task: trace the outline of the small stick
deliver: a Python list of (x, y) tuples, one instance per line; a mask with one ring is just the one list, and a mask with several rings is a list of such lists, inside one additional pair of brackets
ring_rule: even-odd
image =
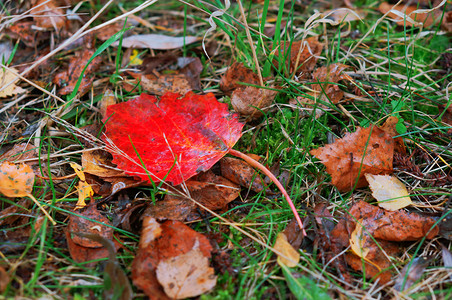
[(304, 236), (307, 235), (304, 228), (300, 217), (294, 205), (287, 192), (282, 185), (278, 180), (266, 167), (242, 152), (232, 149), (230, 149), (228, 153), (244, 160), (250, 165), (255, 168), (260, 170), (272, 180), (281, 192), (285, 197), (290, 207), (299, 226), (302, 231)]

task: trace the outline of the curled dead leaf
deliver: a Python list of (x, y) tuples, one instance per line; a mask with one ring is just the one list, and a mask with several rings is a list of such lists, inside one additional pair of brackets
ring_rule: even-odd
[(417, 281), (421, 278), (425, 270), (430, 263), (432, 259), (426, 259), (422, 257), (416, 257), (406, 264), (396, 279), (393, 288), (400, 292), (409, 289)]

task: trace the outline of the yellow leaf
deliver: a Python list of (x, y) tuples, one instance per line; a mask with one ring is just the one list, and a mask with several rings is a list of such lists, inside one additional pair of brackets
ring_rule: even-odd
[(394, 176), (384, 175), (380, 175), (364, 174), (367, 180), (372, 191), (372, 194), (375, 199), (378, 200), (378, 205), (383, 208), (387, 210), (394, 211), (405, 207), (412, 204), (412, 202), (410, 198), (407, 190), (404, 184)]
[(35, 175), (31, 167), (25, 164), (16, 164), (5, 161), (0, 166), (0, 192), (8, 197), (22, 197), (27, 196), (31, 193), (33, 186)]
[(143, 60), (139, 58), (139, 51), (135, 49), (134, 49), (132, 53), (132, 54), (129, 59), (130, 59), (130, 64), (133, 65), (141, 65), (143, 62)]
[(11, 163), (5, 160), (0, 166), (0, 192), (8, 197), (28, 197), (34, 201), (35, 203), (52, 223), (55, 225), (56, 223), (46, 210), (42, 206), (35, 198), (31, 193), (32, 192), (35, 176), (35, 175), (31, 167), (24, 163), (18, 164)]
[(12, 68), (10, 69), (12, 70), (8, 70), (5, 68), (0, 68), (0, 89), (4, 86), (8, 84), (12, 81), (14, 81), (14, 83), (10, 84), (7, 88), (1, 91), (0, 92), (0, 98), (7, 97), (20, 93), (24, 92), (25, 90), (20, 87), (16, 86), (15, 83), (20, 79), (15, 77), (17, 76), (13, 73), (18, 71)]
[(75, 209), (80, 209), (86, 206), (85, 199), (93, 196), (94, 192), (91, 187), (85, 180), (85, 176), (83, 171), (81, 171), (81, 166), (75, 163), (70, 163), (71, 167), (72, 167), (79, 178), (80, 179), (77, 190), (78, 190), (78, 194), (79, 198)]
[(294, 249), (290, 243), (288, 242), (287, 237), (283, 232), (279, 233), (278, 234), (273, 248), (285, 256), (280, 256), (278, 253), (278, 259), (277, 257), (278, 264), (282, 264), (288, 267), (295, 267), (298, 263), (300, 259), (300, 255), (298, 251)]
[(365, 259), (370, 250), (370, 249), (364, 247), (364, 245), (368, 237), (368, 235), (364, 234), (363, 231), (363, 224), (362, 226), (363, 219), (359, 219), (357, 223), (355, 228), (351, 235), (349, 240), (352, 252), (358, 256)]
[(77, 175), (81, 181), (85, 181), (86, 180), (85, 177), (84, 173), (81, 169), (83, 168), (81, 166), (75, 163), (71, 162), (70, 165), (74, 170)]

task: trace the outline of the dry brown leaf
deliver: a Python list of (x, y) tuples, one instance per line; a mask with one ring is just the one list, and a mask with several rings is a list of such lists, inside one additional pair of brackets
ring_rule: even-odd
[(343, 64), (336, 63), (328, 66), (319, 68), (313, 73), (313, 77), (317, 83), (311, 86), (318, 93), (312, 95), (316, 98), (320, 97), (322, 101), (329, 102), (335, 104), (342, 100), (344, 93), (339, 87), (337, 83), (342, 80), (351, 80), (351, 78), (346, 74), (342, 72), (346, 69), (350, 67)]
[[(174, 259), (178, 264), (183, 262), (180, 257), (196, 249), (195, 254), (199, 258), (199, 254), (208, 259), (211, 255), (212, 247), (206, 237), (178, 221), (166, 221), (160, 224), (153, 217), (145, 217), (143, 220), (143, 229), (140, 239), (139, 248), (132, 265), (132, 278), (135, 285), (144, 291), (147, 296), (151, 299), (171, 299), (165, 292), (157, 277), (156, 270), (162, 262), (168, 262)], [(202, 277), (190, 278), (191, 284), (190, 289), (202, 291), (194, 296), (199, 295), (206, 290), (206, 286), (202, 284), (206, 278), (200, 274)], [(165, 281), (165, 285), (171, 290), (171, 283), (176, 283), (179, 287), (184, 285), (183, 280), (172, 282), (171, 279), (177, 276), (178, 271), (173, 268), (167, 269), (172, 272), (165, 275), (170, 278), (170, 282)], [(190, 261), (184, 260), (190, 270), (195, 271), (193, 265)], [(208, 285), (213, 287), (212, 282)], [(209, 280), (213, 280), (209, 275)], [(209, 270), (205, 270), (211, 274)], [(177, 291), (173, 295), (177, 295)]]
[(353, 133), (348, 133), (342, 138), (337, 140), (333, 143), (317, 149), (311, 150), (310, 153), (320, 159), (327, 169), (327, 171), (332, 177), (332, 183), (342, 192), (349, 191), (356, 185), (357, 188), (365, 186), (369, 183), (365, 180), (364, 174), (382, 174), (392, 172), (394, 144), (393, 139), (378, 127), (372, 126), (367, 128), (359, 127), (357, 131)]
[(168, 194), (165, 195), (164, 199), (153, 204), (148, 207), (143, 214), (143, 216), (148, 216), (156, 219), (160, 221), (165, 220), (170, 220), (185, 221), (190, 214), (196, 207), (194, 202), (179, 195)]
[(239, 197), (240, 191), (240, 186), (237, 184), (232, 182), (224, 177), (215, 175), (211, 170), (198, 175), (192, 180), (186, 181), (186, 185), (189, 191), (191, 196), (194, 200), (212, 210), (218, 210), (225, 209), (229, 203)]
[(9, 275), (1, 265), (0, 267), (0, 293), (3, 293), (6, 289), (10, 281), (10, 279)]
[(284, 59), (283, 61), (289, 61), (289, 72), (292, 73), (296, 70), (296, 74), (298, 78), (306, 78), (314, 69), (317, 61), (323, 49), (323, 44), (318, 41), (318, 36), (306, 38), (304, 41), (281, 42), (280, 47), (275, 54), (277, 56), (281, 56), (284, 58), (288, 56), (287, 52), (290, 46), (290, 58)]
[(250, 120), (254, 120), (257, 119), (263, 115), (263, 111), (265, 112), (268, 107), (272, 104), (275, 97), (278, 92), (273, 90), (259, 88), (251, 86), (244, 87), (240, 87), (234, 90), (231, 97), (231, 103), (234, 109), (243, 116)]
[(254, 168), (245, 162), (239, 159), (228, 157), (223, 157), (220, 161), (221, 171), (222, 175), (229, 180), (243, 187), (248, 188), (258, 193), (264, 190), (266, 186), (259, 175)]
[[(113, 230), (110, 221), (105, 217), (100, 214), (95, 205), (90, 205), (78, 215), (72, 215), (70, 216), (67, 230), (65, 234), (68, 245), (69, 252), (73, 260), (79, 263), (109, 257), (109, 250), (102, 245), (102, 243), (92, 239), (89, 236), (95, 235), (110, 241), (114, 240), (113, 237)], [(96, 262), (87, 263), (87, 266), (94, 266)], [(120, 245), (115, 240), (115, 248), (118, 249)], [(80, 233), (82, 235), (74, 234), (76, 233)]]
[[(96, 51), (86, 48), (85, 47), (82, 51), (76, 52), (70, 60), (67, 68), (59, 73), (54, 77), (53, 82), (61, 87), (59, 91), (60, 95), (66, 95), (73, 92), (77, 82), (89, 60)], [(92, 83), (94, 79), (94, 73), (99, 67), (102, 61), (102, 59), (98, 56), (93, 59), (86, 69), (85, 71), (79, 87), (78, 92), (80, 95), (84, 95), (91, 89)]]
[(248, 68), (243, 65), (243, 63), (234, 62), (230, 68), (226, 71), (220, 82), (220, 90), (224, 92), (224, 93), (228, 95), (234, 90), (239, 87), (243, 87), (242, 83), (246, 83), (254, 85), (260, 85), (260, 81), (258, 75)]
[(11, 71), (4, 68), (0, 68), (0, 88), (4, 87), (7, 84), (14, 80), (14, 82), (4, 89), (5, 90), (0, 91), (0, 98), (3, 98), (15, 95), (21, 93), (25, 92), (25, 90), (19, 86), (15, 85), (19, 80), (14, 73), (15, 71), (17, 74), (17, 70), (11, 67)]
[(365, 174), (366, 179), (369, 183), (369, 187), (371, 188), (373, 197), (378, 201), (378, 205), (386, 210), (395, 211), (410, 205), (412, 204), (409, 194), (404, 184), (394, 176), (385, 175), (381, 175)]
[(391, 10), (395, 12), (390, 12), (387, 16), (392, 19), (400, 26), (404, 26), (405, 23), (407, 27), (416, 26), (420, 26), (429, 27), (435, 23), (440, 19), (441, 15), (441, 10), (437, 9), (431, 12), (427, 13), (412, 13), (418, 9), (417, 5), (410, 6), (404, 5), (400, 5), (394, 8), (394, 5), (386, 2), (382, 2), (378, 8), (378, 9), (383, 15)]
[[(113, 228), (111, 227), (111, 223), (107, 218), (100, 214), (95, 205), (90, 205), (78, 215), (71, 215), (69, 219), (68, 227), (68, 231), (77, 233), (98, 235), (108, 240), (113, 240)], [(74, 235), (71, 239), (78, 245), (85, 247), (92, 248), (98, 248), (102, 247), (102, 244), (91, 239), (78, 235)]]
[(100, 111), (101, 117), (103, 120), (106, 116), (106, 111), (108, 106), (111, 105), (116, 104), (117, 100), (112, 90), (108, 89), (107, 89), (103, 95), (101, 99), (98, 104), (99, 109)]
[(407, 263), (398, 276), (395, 281), (393, 288), (400, 292), (404, 291), (410, 288), (417, 281), (421, 278), (425, 270), (431, 262), (431, 259), (426, 259), (422, 257), (418, 257)]
[(288, 242), (288, 238), (283, 232), (279, 232), (277, 236), (274, 246), (274, 249), (281, 253), (281, 257), (278, 253), (278, 257), (277, 260), (278, 264), (282, 264), (288, 267), (295, 267), (298, 263), (300, 259), (300, 253)]
[(387, 257), (394, 257), (398, 255), (400, 242), (407, 241), (416, 241), (424, 238), (431, 239), (436, 237), (439, 232), (438, 226), (435, 226), (436, 218), (425, 216), (415, 213), (409, 213), (402, 210), (392, 212), (384, 210), (360, 200), (352, 206), (347, 216), (338, 223), (331, 233), (331, 243), (340, 250), (348, 247), (351, 233), (356, 227), (356, 220), (361, 220), (361, 224), (365, 227), (365, 234), (374, 237), (363, 240), (362, 248), (369, 249), (364, 261), (365, 269), (363, 269), (363, 259), (352, 253), (347, 253), (345, 257), (348, 264), (355, 270), (365, 270), (366, 278), (378, 278), (382, 284), (389, 282), (392, 277), (390, 269), (392, 264)]
[(296, 105), (298, 104), (304, 107), (312, 109), (312, 108), (316, 108), (315, 114), (317, 118), (324, 114), (323, 110), (329, 108), (324, 104), (322, 102), (337, 104), (341, 101), (344, 95), (344, 91), (341, 90), (337, 84), (342, 80), (352, 80), (349, 76), (342, 72), (350, 66), (339, 64), (333, 64), (327, 67), (322, 67), (316, 70), (313, 74), (316, 83), (310, 86), (313, 91), (307, 93), (309, 97), (298, 96), (296, 100), (292, 100), (290, 104)]
[[(385, 122), (380, 128), (381, 129), (387, 133), (392, 137), (398, 136), (399, 134), (396, 129), (396, 126), (399, 121), (398, 117), (393, 116), (389, 116)], [(405, 155), (406, 153), (406, 147), (402, 137), (398, 137), (394, 139), (394, 151)]]
[[(353, 205), (349, 211), (350, 215), (347, 218), (348, 228), (355, 228), (355, 220), (364, 219), (367, 231), (374, 237), (378, 239), (397, 242), (410, 241), (416, 241), (423, 238), (432, 239), (438, 235), (440, 229), (435, 224), (437, 219), (429, 216), (425, 216), (417, 213), (410, 213), (402, 210), (396, 211), (388, 211), (369, 204), (363, 201), (359, 201)], [(339, 227), (340, 222), (335, 228), (335, 231)], [(344, 227), (346, 224), (342, 224)]]
[(33, 13), (34, 17), (33, 18), (36, 23), (36, 26), (43, 28), (48, 29), (52, 28), (58, 31), (66, 27), (66, 23), (67, 19), (63, 10), (63, 9), (58, 6), (55, 0), (38, 0), (35, 4), (33, 9)]
[[(187, 63), (183, 64), (179, 70), (165, 70), (160, 73), (152, 72), (149, 74), (144, 72), (140, 73), (129, 72), (127, 73), (136, 79), (140, 80), (140, 84), (142, 88), (156, 95), (162, 95), (168, 92), (177, 93), (183, 95), (192, 90), (201, 90), (200, 79), (200, 74), (203, 68), (203, 66), (199, 58), (187, 57)], [(143, 68), (147, 69), (147, 67), (143, 64)]]
[[(107, 248), (103, 247), (94, 248), (90, 247), (85, 247), (78, 244), (74, 242), (72, 238), (70, 233), (66, 230), (65, 235), (67, 243), (67, 247), (70, 255), (73, 260), (78, 263), (84, 263), (83, 265), (86, 267), (93, 267), (97, 264), (97, 260), (103, 259), (108, 257), (110, 253)], [(121, 246), (115, 239), (114, 242), (116, 251)], [(93, 261), (94, 262), (85, 263), (89, 261)]]
[[(4, 153), (0, 156), (0, 161), (6, 160), (7, 161), (11, 162), (15, 162), (19, 160), (26, 160), (34, 158), (36, 158), (38, 153), (36, 147), (31, 144), (27, 143), (21, 143), (19, 144), (15, 144), (12, 149), (11, 149)], [(27, 162), (27, 164), (31, 166), (40, 162), (36, 161), (34, 162)]]
[(295, 249), (299, 249), (303, 240), (304, 236), (303, 232), (300, 228), (295, 218), (291, 218), (293, 219), (291, 220), (283, 231), (283, 232), (287, 238), (287, 240), (291, 246)]
[(198, 175), (194, 178), (186, 181), (185, 183), (190, 195), (191, 200), (184, 196), (183, 190), (180, 194), (166, 194), (163, 201), (159, 201), (154, 205), (149, 206), (146, 210), (145, 215), (153, 217), (159, 220), (175, 220), (184, 221), (190, 214), (195, 212), (196, 205), (191, 199), (198, 203), (211, 210), (222, 210), (227, 208), (228, 203), (238, 198), (240, 191), (239, 185), (230, 181), (224, 177), (215, 175), (211, 170)]
[(166, 294), (173, 299), (184, 299), (198, 296), (212, 289), (216, 284), (216, 277), (214, 274), (214, 269), (210, 267), (208, 258), (198, 249), (198, 245), (196, 243), (193, 248), (187, 253), (160, 261), (156, 269), (156, 275), (159, 282), (163, 287)]
[(124, 171), (118, 169), (114, 167), (115, 166), (111, 163), (112, 157), (108, 152), (104, 151), (94, 150), (96, 151), (84, 151), (81, 158), (83, 172), (98, 176), (99, 177), (104, 178), (109, 177), (107, 178), (118, 177), (124, 177), (125, 175)]

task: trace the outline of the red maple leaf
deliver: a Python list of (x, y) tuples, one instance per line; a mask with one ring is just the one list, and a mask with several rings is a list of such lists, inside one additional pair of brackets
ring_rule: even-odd
[(107, 125), (104, 140), (107, 144), (107, 149), (113, 156), (113, 163), (130, 175), (137, 176), (146, 181), (150, 178), (155, 182), (166, 181), (176, 186), (200, 172), (208, 170), (227, 153), (243, 159), (252, 166), (261, 170), (273, 181), (284, 195), (290, 206), (300, 227), (303, 228), (301, 220), (292, 201), (284, 188), (273, 174), (264, 166), (250, 157), (232, 148), (241, 136), (241, 130), (244, 125), (237, 120), (237, 115), (229, 113), (227, 105), (217, 101), (213, 94), (199, 95), (190, 92), (183, 96), (173, 93), (166, 93), (160, 99), (144, 94), (133, 100), (108, 106), (106, 117), (102, 120)]
[[(229, 151), (241, 136), (241, 130), (244, 125), (237, 120), (237, 116), (229, 112), (226, 104), (218, 102), (213, 94), (199, 95), (189, 92), (183, 98), (178, 94), (166, 93), (158, 101), (156, 97), (144, 94), (133, 100), (108, 106), (107, 115), (103, 121), (106, 122), (106, 135), (109, 139), (103, 138), (111, 148), (118, 148), (122, 151), (110, 151), (114, 157), (113, 162), (128, 174), (149, 181), (149, 175), (155, 183), (164, 180), (177, 185), (202, 171), (207, 170), (211, 167)], [(144, 169), (139, 158), (143, 161), (149, 174)]]

